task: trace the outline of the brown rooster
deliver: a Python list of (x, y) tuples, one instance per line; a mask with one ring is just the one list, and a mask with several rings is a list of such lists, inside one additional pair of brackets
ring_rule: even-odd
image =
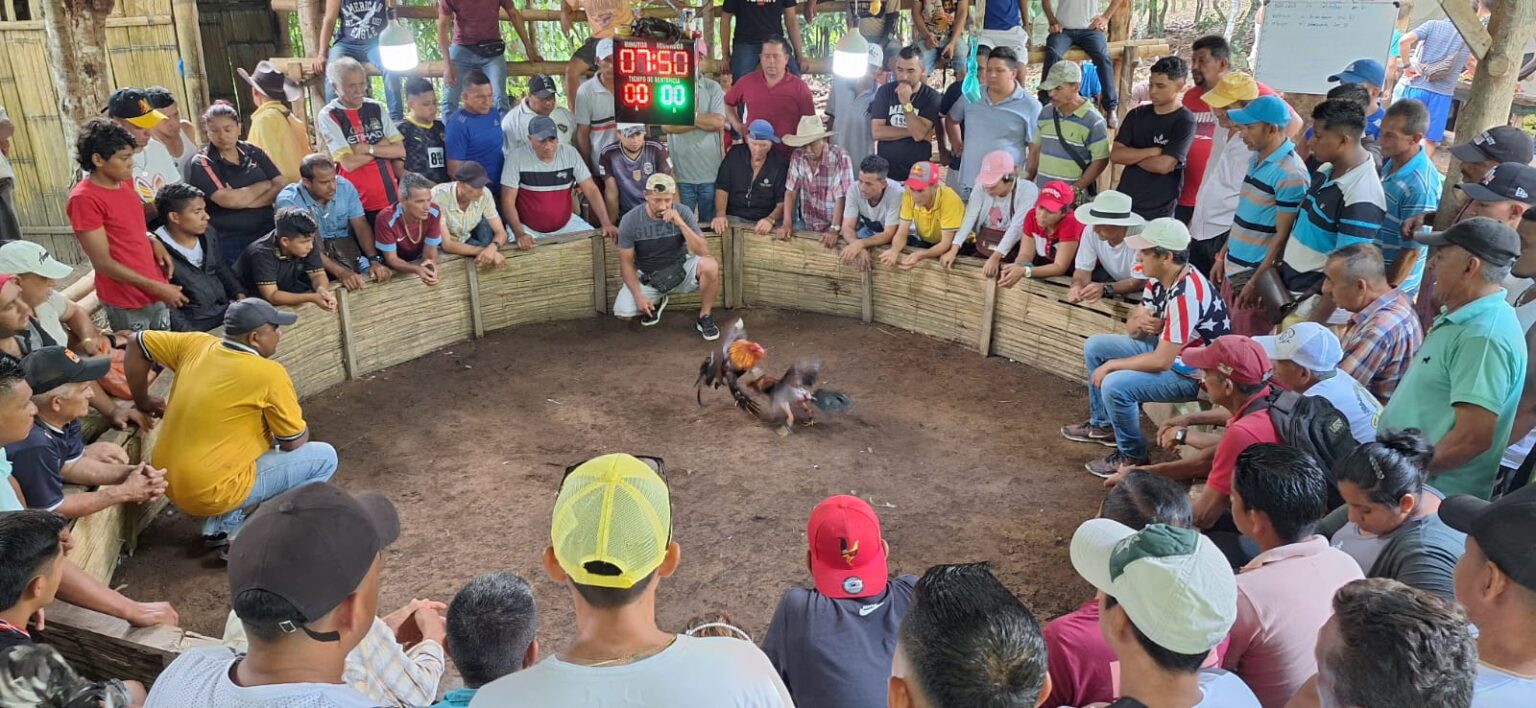
[(746, 338), (744, 320), (738, 319), (731, 327), (721, 346), (701, 363), (696, 384), (696, 398), (702, 406), (702, 388), (706, 386), (715, 388), (726, 387), (730, 392), (737, 406), (759, 416), (762, 408), (743, 388), (744, 383), (759, 391), (764, 391), (760, 366), (766, 353), (762, 346)]
[(797, 421), (807, 424), (813, 423), (813, 409), (828, 413), (845, 411), (852, 403), (846, 394), (829, 389), (815, 387), (820, 376), (821, 362), (816, 359), (798, 361), (780, 379), (764, 376), (753, 382), (762, 386), (761, 390), (769, 396), (771, 404), (768, 411), (758, 416), (766, 422), (779, 424), (781, 434), (786, 434)]

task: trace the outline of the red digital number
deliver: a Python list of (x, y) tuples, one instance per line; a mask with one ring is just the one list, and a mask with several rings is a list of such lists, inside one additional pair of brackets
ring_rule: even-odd
[(635, 73), (635, 65), (636, 61), (634, 49), (626, 46), (621, 48), (619, 52), (619, 72), (628, 75)]
[(622, 91), (621, 100), (625, 105), (636, 106), (643, 106), (649, 104), (651, 99), (649, 85), (642, 83), (627, 83), (622, 86)]
[(656, 52), (658, 60), (656, 74), (663, 77), (672, 75), (673, 71), (672, 58), (671, 52), (663, 51)]
[(686, 50), (672, 50), (673, 62), (676, 69), (675, 75), (681, 77), (687, 77), (691, 76), (691, 68), (689, 52)]

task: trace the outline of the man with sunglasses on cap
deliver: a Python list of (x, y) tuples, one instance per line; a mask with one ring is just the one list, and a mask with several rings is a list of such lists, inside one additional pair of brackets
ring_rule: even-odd
[(594, 708), (622, 705), (632, 708), (785, 708), (795, 705), (767, 657), (751, 643), (724, 637), (699, 638), (662, 631), (655, 622), (658, 584), (677, 570), (681, 549), (672, 537), (673, 522), (670, 496), (659, 459), (644, 460), (620, 453), (597, 457), (567, 470), (554, 503), (550, 545), (543, 553), (543, 565), (550, 578), (566, 588), (574, 605), (575, 638), (564, 648), (535, 665), (482, 686), (470, 704), (472, 708), (519, 706)]
[[(565, 106), (559, 105), (553, 80), (545, 74), (536, 74), (528, 79), (527, 96), (504, 115), (501, 126), (504, 137), (504, 152), (509, 156), (517, 146), (528, 144), (528, 124), (536, 116), (544, 116), (554, 121), (557, 127), (557, 134), (563, 144), (571, 145), (575, 138), (576, 124), (574, 115)], [(577, 85), (574, 80), (570, 85)]]
[(882, 536), (880, 520), (867, 502), (855, 496), (839, 495), (826, 498), (813, 509), (808, 524), (806, 562), (813, 580), (813, 588), (793, 587), (783, 595), (763, 638), (762, 647), (780, 674), (799, 708), (872, 708), (885, 705), (892, 656), (901, 620), (912, 603), (916, 577), (909, 574), (890, 579), (888, 563), (889, 545)]
[[(326, 443), (312, 441), (291, 379), (281, 364), (271, 360), (283, 335), (278, 328), (294, 325), (298, 315), (277, 309), (257, 297), (231, 303), (225, 314), (223, 340), (204, 333), (141, 332), (134, 335), (126, 352), (126, 376), (139, 410), (163, 418), (161, 443), (155, 446), (152, 463), (167, 470), (168, 496), (184, 513), (203, 518), (204, 544), (210, 548), (225, 548), (241, 529), (251, 508), (297, 486), (330, 479), (337, 467), (336, 451)], [(169, 407), (165, 400), (149, 395), (148, 372), (154, 363), (176, 372)]]
[(246, 532), (231, 548), (228, 574), (232, 607), (250, 642), (244, 655), (227, 646), (203, 647), (183, 653), (159, 676), (145, 703), (145, 708), (184, 708), (190, 706), (311, 706), (315, 708), (372, 708), (378, 704), (345, 684), (343, 674), (347, 654), (363, 640), (373, 624), (378, 604), (381, 552), (398, 538), (400, 530), (396, 509), (388, 499), (372, 491), (353, 496), (327, 483), (308, 484), (274, 497), (250, 518)]
[(1452, 496), (1443, 502), (1438, 513), (1447, 526), (1467, 534), (1466, 551), (1457, 564), (1454, 578), (1456, 599), (1478, 630), (1478, 673), (1474, 683), (1473, 708), (1511, 708), (1536, 704), (1536, 635), (1530, 628), (1536, 625), (1536, 548), (1531, 539), (1536, 536), (1536, 486), (1526, 486), (1491, 503), (1470, 495)]

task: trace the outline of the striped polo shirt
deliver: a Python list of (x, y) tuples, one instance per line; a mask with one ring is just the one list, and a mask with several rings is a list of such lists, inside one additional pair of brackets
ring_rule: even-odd
[(1382, 226), (1375, 241), (1382, 251), (1384, 261), (1389, 267), (1406, 247), (1419, 251), (1420, 257), (1411, 272), (1398, 288), (1410, 296), (1416, 294), (1422, 279), (1428, 247), (1404, 240), (1401, 230), (1401, 223), (1410, 217), (1434, 211), (1438, 208), (1443, 179), (1425, 150), (1419, 149), (1415, 156), (1399, 167), (1390, 159), (1382, 167), (1382, 185), (1385, 197), (1385, 211)]
[(1294, 144), (1288, 139), (1267, 156), (1253, 155), (1239, 192), (1239, 198), (1231, 226), (1225, 270), (1229, 274), (1244, 272), (1257, 267), (1264, 259), (1277, 232), (1277, 218), (1280, 213), (1296, 214), (1307, 193), (1309, 182), (1305, 164), (1296, 153)]
[(1060, 135), (1057, 130), (1057, 111), (1054, 104), (1048, 104), (1042, 109), (1032, 143), (1041, 153), (1035, 183), (1042, 187), (1056, 180), (1074, 182), (1082, 177), (1084, 171), (1067, 150), (1075, 151), (1079, 157), (1087, 157), (1086, 162), (1108, 159), (1111, 148), (1105, 121), (1088, 101), (1084, 101), (1073, 113), (1059, 116)]
[(1335, 176), (1333, 164), (1324, 164), (1313, 177), (1312, 185), (1303, 201), (1296, 224), (1284, 250), (1282, 275), (1288, 288), (1294, 292), (1305, 291), (1320, 282), (1328, 255), (1345, 246), (1374, 240), (1380, 231), (1384, 216), (1385, 196), (1372, 159), (1365, 159), (1344, 174)]
[(561, 142), (551, 162), (542, 161), (529, 144), (520, 144), (508, 157), (501, 175), (501, 183), (504, 187), (518, 190), (513, 203), (521, 223), (527, 228), (543, 233), (557, 232), (569, 222), (573, 212), (573, 191), (593, 176), (574, 147)]

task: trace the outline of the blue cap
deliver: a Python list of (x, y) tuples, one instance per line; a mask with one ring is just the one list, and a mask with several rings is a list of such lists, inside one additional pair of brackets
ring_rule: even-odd
[(1328, 77), (1328, 81), (1342, 83), (1359, 83), (1370, 84), (1379, 88), (1384, 87), (1386, 74), (1386, 69), (1381, 63), (1373, 59), (1360, 59), (1351, 63), (1338, 73)]
[(1291, 112), (1285, 101), (1277, 96), (1269, 95), (1260, 97), (1249, 103), (1246, 108), (1231, 111), (1227, 113), (1229, 120), (1238, 125), (1249, 125), (1257, 123), (1266, 123), (1279, 127), (1285, 127), (1290, 122)]
[(749, 124), (747, 138), (757, 140), (766, 140), (775, 143), (781, 142), (770, 123), (762, 119), (756, 119)]

